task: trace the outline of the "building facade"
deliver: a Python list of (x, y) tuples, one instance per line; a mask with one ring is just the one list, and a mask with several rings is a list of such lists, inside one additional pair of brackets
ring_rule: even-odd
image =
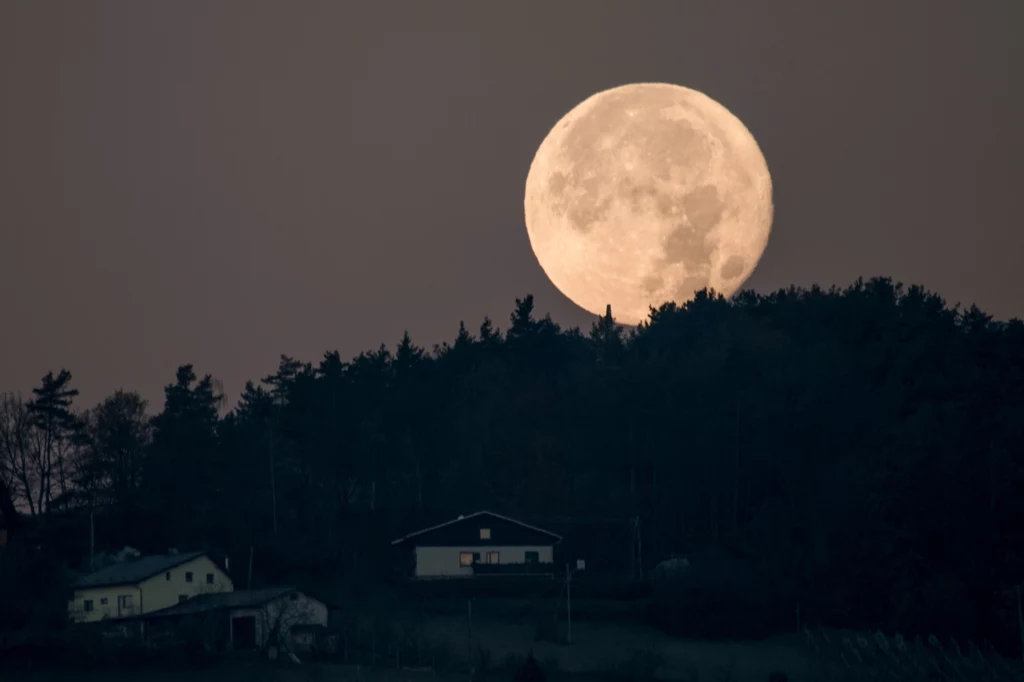
[(416, 531), (394, 541), (392, 545), (403, 550), (409, 564), (409, 576), (418, 579), (529, 576), (545, 576), (553, 574), (554, 547), (562, 538), (556, 534), (488, 511), (480, 511), (434, 526)]
[(158, 633), (162, 630), (179, 628), (185, 620), (203, 623), (210, 634), (209, 644), (215, 648), (226, 648), (234, 650), (263, 649), (272, 645), (286, 651), (303, 651), (313, 647), (316, 632), (325, 632), (328, 624), (329, 610), (325, 603), (290, 586), (284, 586), (202, 595), (171, 607), (146, 615), (144, 619), (147, 633)]
[(92, 622), (110, 619), (130, 618), (167, 608), (203, 594), (233, 591), (233, 584), (225, 569), (218, 565), (205, 551), (148, 556), (113, 564), (81, 578), (73, 584), (73, 597), (68, 604), (69, 616), (73, 622)]

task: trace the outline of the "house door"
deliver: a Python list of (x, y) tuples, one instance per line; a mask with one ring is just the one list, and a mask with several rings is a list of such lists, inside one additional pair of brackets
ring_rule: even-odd
[(251, 649), (256, 647), (256, 621), (255, 616), (233, 617), (231, 622), (232, 644), (234, 650)]

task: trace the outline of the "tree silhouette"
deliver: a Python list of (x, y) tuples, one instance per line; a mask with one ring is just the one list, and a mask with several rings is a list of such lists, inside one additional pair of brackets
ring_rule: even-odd
[[(543, 525), (575, 521), (605, 555), (587, 566), (612, 581), (636, 576), (635, 556), (583, 522), (640, 522), (645, 570), (675, 555), (691, 558), (691, 582), (668, 586), (658, 599), (666, 628), (698, 634), (713, 624), (729, 636), (791, 629), (797, 607), (804, 621), (988, 639), (1017, 647), (1015, 589), (1024, 574), (1024, 553), (1017, 549), (1024, 507), (1024, 323), (996, 321), (976, 308), (951, 307), (926, 290), (877, 277), (842, 289), (786, 288), (766, 295), (744, 292), (729, 300), (705, 290), (683, 305), (664, 304), (628, 333), (607, 312), (584, 334), (537, 315), (532, 296), (517, 299), (505, 333), (486, 318), (474, 335), (461, 322), (453, 340), (427, 352), (405, 334), (396, 346), (368, 350), (347, 361), (329, 351), (315, 364), (284, 356), (272, 375), (246, 386), (236, 407), (221, 419), (215, 382), (183, 365), (165, 392), (165, 404), (147, 427), (137, 395), (120, 392), (80, 418), (97, 470), (71, 484), (101, 491), (98, 539), (109, 544), (146, 533), (134, 546), (154, 551), (180, 545), (222, 547), (243, 562), (253, 547), (257, 575), (269, 581), (381, 579), (395, 564), (386, 540), (469, 511), (487, 509)], [(18, 478), (18, 453), (34, 456), (75, 429), (68, 374), (46, 378), (31, 407), (10, 396), (0, 411), (0, 474), (14, 504), (38, 511), (40, 469), (30, 467)]]

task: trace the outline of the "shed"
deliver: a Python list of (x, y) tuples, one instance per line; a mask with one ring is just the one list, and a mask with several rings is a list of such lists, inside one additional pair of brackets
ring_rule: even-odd
[(293, 639), (293, 633), (313, 632), (326, 627), (328, 622), (328, 607), (324, 602), (305, 594), (291, 585), (202, 595), (168, 608), (146, 615), (147, 630), (153, 632), (190, 621), (212, 637), (216, 646), (224, 645), (232, 649), (261, 649), (271, 643), (290, 650), (303, 651), (314, 640), (305, 636)]

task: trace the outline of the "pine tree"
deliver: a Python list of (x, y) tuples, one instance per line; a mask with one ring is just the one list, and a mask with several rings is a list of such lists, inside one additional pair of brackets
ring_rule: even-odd
[(72, 450), (81, 424), (71, 409), (74, 398), (79, 394), (78, 390), (70, 387), (72, 376), (68, 370), (62, 369), (55, 377), (51, 371), (44, 376), (40, 387), (33, 389), (34, 399), (27, 404), (32, 425), (38, 430), (42, 437), (36, 453), (38, 475), (36, 505), (40, 512), (48, 510), (56, 495), (66, 496), (72, 489)]

